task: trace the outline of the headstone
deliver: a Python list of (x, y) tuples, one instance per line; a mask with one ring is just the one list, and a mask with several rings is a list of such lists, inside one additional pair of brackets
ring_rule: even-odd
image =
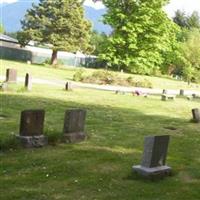
[(184, 90), (182, 88), (180, 91), (180, 96), (184, 96)]
[(7, 69), (6, 72), (6, 82), (15, 83), (17, 82), (17, 70), (15, 69)]
[(20, 130), (19, 135), (20, 136), (17, 136), (21, 142), (23, 146), (28, 148), (37, 147), (41, 147), (45, 145), (47, 145), (47, 139), (43, 134), (43, 128), (44, 124), (45, 112), (44, 110), (25, 110), (21, 112)]
[(30, 91), (32, 88), (32, 78), (30, 74), (28, 73), (26, 73), (25, 80), (25, 88)]
[(169, 175), (171, 171), (171, 169), (169, 166), (165, 165), (167, 154), (168, 147), (170, 136), (168, 135), (164, 135), (160, 136), (149, 136), (145, 138), (144, 147), (143, 157), (142, 160), (141, 165), (133, 166), (133, 171), (134, 171), (146, 177), (158, 177), (162, 176)]
[(162, 94), (167, 94), (168, 93), (166, 89), (163, 89)]
[(73, 109), (71, 110), (67, 110), (65, 113), (64, 126), (63, 130), (65, 143), (66, 142), (73, 143), (78, 142), (84, 140), (86, 136), (84, 131), (86, 115), (86, 110), (77, 109)]
[(66, 82), (65, 89), (65, 90), (70, 91), (72, 91), (72, 86), (71, 82)]
[(175, 100), (175, 95), (171, 95), (163, 94), (161, 96), (161, 100), (164, 101), (171, 100)]
[(193, 122), (198, 123), (200, 123), (200, 110), (198, 108), (194, 108), (193, 110), (192, 108)]
[(125, 91), (121, 90), (117, 90), (116, 89), (115, 94), (120, 94), (125, 95)]

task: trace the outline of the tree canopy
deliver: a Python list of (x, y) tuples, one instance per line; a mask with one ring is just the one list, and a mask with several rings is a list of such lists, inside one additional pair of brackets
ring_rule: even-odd
[(22, 46), (25, 46), (31, 40), (37, 41), (42, 44), (50, 44), (53, 50), (52, 57), (52, 64), (57, 64), (57, 50), (64, 50), (73, 52), (76, 51), (90, 52), (91, 48), (90, 43), (89, 45), (91, 30), (91, 23), (84, 18), (84, 12), (83, 8), (82, 1), (72, 0), (56, 0), (52, 1), (46, 0), (40, 0), (39, 5), (33, 5), (31, 9), (28, 10), (23, 20), (21, 21), (22, 25), (22, 31), (18, 33), (18, 39)]
[(145, 0), (141, 1), (137, 0), (103, 0), (104, 3), (108, 10), (104, 18), (104, 22), (110, 25), (113, 29), (112, 35), (110, 36), (108, 45), (107, 50), (101, 57), (106, 60), (109, 65), (113, 67), (122, 68), (134, 73), (146, 74), (150, 74), (161, 66), (164, 60), (163, 56), (163, 52), (172, 51), (174, 43), (176, 39), (176, 25), (169, 19), (165, 13), (162, 8), (168, 1), (166, 0)]
[(197, 11), (195, 11), (190, 15), (186, 15), (186, 13), (184, 11), (178, 10), (175, 13), (175, 15), (173, 19), (174, 22), (182, 28), (186, 28), (192, 30), (190, 29), (196, 28), (200, 29), (200, 17)]

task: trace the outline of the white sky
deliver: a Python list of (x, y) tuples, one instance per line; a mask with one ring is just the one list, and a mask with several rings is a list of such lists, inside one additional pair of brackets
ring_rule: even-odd
[[(170, 4), (165, 7), (164, 9), (170, 17), (172, 17), (177, 9), (184, 10), (187, 14), (191, 14), (194, 10), (198, 11), (200, 14), (200, 0), (170, 0)], [(104, 8), (104, 6), (101, 2), (97, 1), (95, 4), (92, 0), (85, 0), (85, 5), (88, 6), (92, 7), (96, 9), (100, 9)], [(5, 3), (14, 3), (20, 0), (1, 0), (0, 0), (0, 4)], [(29, 1), (28, 0), (24, 0), (25, 3), (25, 1)], [(22, 0), (20, 1), (24, 1)]]
[(19, 0), (0, 0), (0, 4), (5, 3), (14, 3), (18, 1)]
[[(200, 0), (170, 0), (170, 4), (165, 7), (164, 9), (170, 17), (174, 16), (174, 12), (178, 9), (183, 10), (187, 13), (190, 14), (195, 10), (199, 12), (200, 14)], [(103, 4), (100, 2), (95, 3), (91, 0), (86, 0), (85, 3), (85, 5), (90, 6), (96, 9), (99, 9), (104, 8)]]
[(178, 9), (185, 11), (187, 14), (191, 14), (194, 11), (198, 11), (200, 15), (200, 0), (171, 0), (169, 5), (166, 6), (165, 9), (168, 14), (170, 17), (174, 16), (174, 12)]

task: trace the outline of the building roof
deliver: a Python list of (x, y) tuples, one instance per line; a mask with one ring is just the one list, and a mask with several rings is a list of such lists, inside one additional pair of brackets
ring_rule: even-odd
[(18, 40), (15, 39), (6, 35), (2, 34), (0, 34), (0, 40), (11, 42), (18, 43)]

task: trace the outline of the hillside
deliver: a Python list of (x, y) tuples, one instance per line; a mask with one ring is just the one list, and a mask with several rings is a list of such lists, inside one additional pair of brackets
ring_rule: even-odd
[[(20, 30), (21, 26), (20, 21), (24, 16), (26, 12), (26, 10), (30, 8), (32, 4), (32, 3), (36, 3), (39, 1), (37, 0), (31, 0), (29, 1), (23, 1), (10, 4), (3, 4), (1, 7), (1, 21), (2, 21), (5, 28), (6, 32), (15, 32), (19, 30)], [(105, 25), (101, 22), (102, 15), (105, 14), (106, 10), (104, 9), (96, 10), (93, 8), (85, 6), (85, 17), (91, 21), (93, 25), (93, 29), (98, 31), (101, 32), (109, 33), (111, 30), (111, 28), (109, 26)]]

